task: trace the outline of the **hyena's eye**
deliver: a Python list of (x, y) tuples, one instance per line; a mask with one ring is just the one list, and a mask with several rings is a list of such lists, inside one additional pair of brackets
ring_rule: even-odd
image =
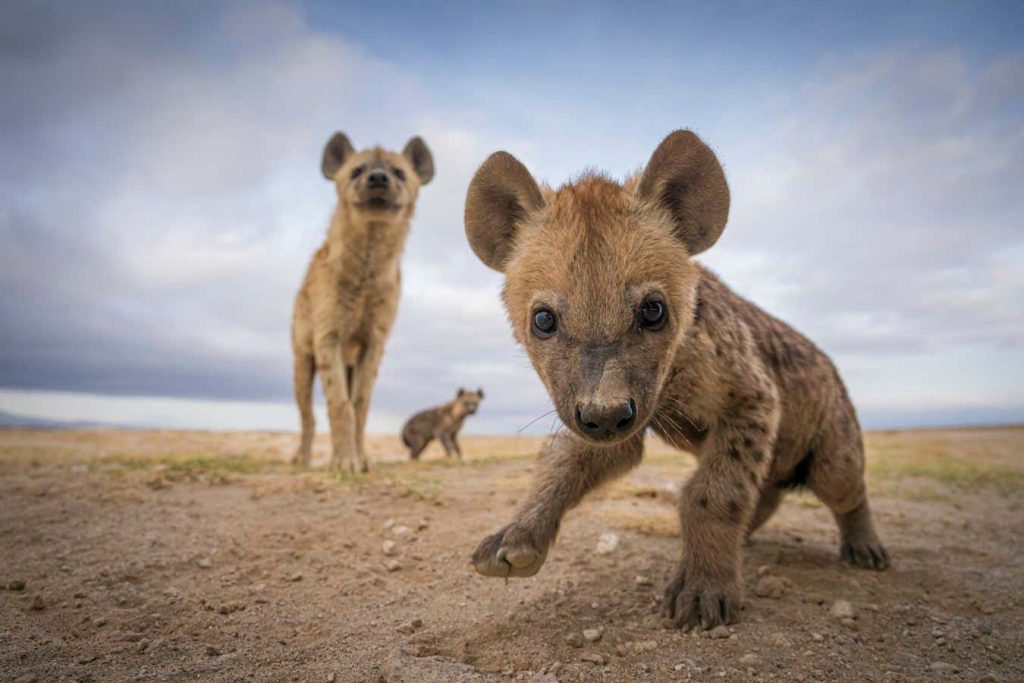
[(364, 172), (365, 168), (364, 166), (358, 166), (351, 172), (350, 179), (353, 180), (357, 179)]
[(638, 323), (641, 328), (652, 330), (659, 329), (664, 323), (666, 316), (665, 306), (661, 301), (654, 299), (650, 299), (641, 304), (638, 313)]
[(534, 311), (532, 321), (532, 330), (535, 336), (542, 339), (548, 338), (557, 330), (557, 321), (555, 315), (550, 309), (545, 308), (541, 308)]
[(393, 168), (393, 173), (399, 181), (404, 181), (406, 177), (404, 171), (398, 168)]

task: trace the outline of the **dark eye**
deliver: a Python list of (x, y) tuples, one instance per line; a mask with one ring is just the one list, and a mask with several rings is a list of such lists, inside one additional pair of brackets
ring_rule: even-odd
[(657, 329), (662, 326), (666, 317), (664, 304), (660, 301), (656, 300), (649, 300), (641, 304), (638, 313), (638, 323), (641, 328), (648, 329)]
[(532, 322), (532, 328), (536, 337), (544, 339), (550, 337), (555, 331), (557, 327), (557, 322), (554, 314), (550, 309), (544, 308), (534, 311)]
[(406, 176), (402, 170), (398, 168), (393, 168), (393, 173), (399, 181), (404, 181)]
[(362, 166), (357, 167), (351, 172), (350, 179), (354, 180), (360, 176), (364, 171), (364, 167)]

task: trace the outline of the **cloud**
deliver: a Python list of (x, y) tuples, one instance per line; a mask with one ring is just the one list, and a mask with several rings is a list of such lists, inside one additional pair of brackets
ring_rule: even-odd
[[(690, 64), (664, 62), (634, 83), (630, 63), (610, 63), (619, 97), (609, 97), (608, 85), (546, 81), (543, 71), (481, 62), (460, 75), (391, 62), (285, 4), (56, 7), (15, 3), (0, 33), (0, 115), (0, 387), (227, 400), (238, 425), (248, 402), (280, 402), (275, 417), (292, 413), (288, 332), (292, 300), (312, 253), (323, 237), (335, 197), (318, 173), (320, 147), (334, 129), (344, 129), (358, 146), (400, 146), (413, 134), (423, 134), (435, 155), (439, 175), (422, 193), (404, 261), (403, 299), (375, 392), (371, 429), (391, 430), (414, 410), (446, 400), (458, 386), (483, 386), (489, 396), (471, 429), (512, 432), (549, 409), (547, 398), (523, 352), (515, 347), (497, 299), (502, 277), (481, 265), (467, 247), (461, 222), (465, 188), (478, 163), (496, 148), (510, 149), (541, 177), (557, 184), (588, 164), (624, 174), (644, 162), (663, 133), (690, 124), (707, 137), (726, 164), (735, 200), (729, 230), (706, 258), (725, 280), (835, 353), (863, 408), (892, 413), (939, 391), (938, 411), (955, 411), (959, 395), (973, 411), (1024, 405), (1024, 394), (999, 390), (1000, 374), (1021, 371), (1024, 285), (1024, 198), (1024, 58), (1018, 52), (982, 59), (956, 51), (897, 51), (825, 60), (808, 77), (779, 80), (777, 92), (762, 101), (765, 85), (730, 83), (710, 91), (714, 73), (679, 86)], [(190, 414), (194, 424), (212, 409), (204, 402)], [(972, 372), (944, 373), (951, 362)]]

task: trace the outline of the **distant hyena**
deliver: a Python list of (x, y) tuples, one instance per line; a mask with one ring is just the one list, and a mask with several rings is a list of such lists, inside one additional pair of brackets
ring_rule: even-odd
[(315, 428), (312, 403), (314, 373), (320, 374), (326, 400), (332, 440), (331, 468), (369, 469), (362, 439), (373, 387), (385, 344), (397, 311), (400, 289), (400, 260), (420, 187), (430, 181), (434, 173), (432, 154), (419, 136), (410, 140), (400, 155), (377, 147), (357, 152), (343, 133), (337, 133), (328, 141), (322, 156), (322, 174), (335, 185), (338, 202), (324, 242), (313, 257), (294, 305), (292, 332), (295, 397), (300, 411), (302, 434), (293, 462), (309, 465)]
[(484, 390), (470, 391), (460, 388), (454, 400), (439, 406), (419, 412), (409, 419), (402, 429), (402, 441), (410, 450), (411, 459), (416, 460), (431, 441), (436, 437), (444, 448), (447, 456), (451, 458), (453, 451), (461, 462), (462, 456), (461, 449), (457, 440), (457, 435), (466, 417), (475, 413), (484, 396)]
[(690, 257), (714, 245), (725, 227), (730, 200), (725, 176), (713, 152), (691, 131), (676, 131), (662, 141), (642, 173), (621, 185), (592, 172), (555, 191), (539, 187), (522, 163), (503, 151), (492, 155), (477, 172), (469, 188), (465, 212), (467, 237), (483, 263), (505, 274), (503, 300), (517, 340), (524, 346), (569, 432), (556, 437), (542, 455), (533, 489), (508, 526), (482, 541), (472, 557), (478, 572), (490, 576), (531, 576), (539, 570), (558, 531), (561, 519), (588, 491), (636, 466), (642, 458), (644, 432), (648, 427), (670, 443), (696, 453), (699, 467), (678, 499), (684, 552), (661, 600), (663, 613), (682, 628), (730, 623), (739, 617), (741, 543), (775, 511), (787, 487), (806, 485), (831, 509), (839, 525), (842, 558), (866, 568), (885, 569), (890, 560), (875, 532), (865, 487), (862, 439), (856, 415), (840, 377), (828, 357), (808, 339), (738, 295)]

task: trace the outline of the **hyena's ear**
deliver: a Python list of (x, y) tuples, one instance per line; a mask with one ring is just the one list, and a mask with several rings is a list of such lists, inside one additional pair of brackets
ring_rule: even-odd
[(478, 388), (478, 392), (477, 392), (480, 399), (483, 399), (484, 397), (484, 392), (482, 388)]
[(329, 180), (334, 180), (336, 174), (348, 157), (356, 152), (346, 135), (340, 132), (336, 132), (328, 142), (324, 149), (322, 161), (322, 172), (325, 178)]
[(462, 396), (466, 393), (465, 390), (465, 389), (460, 387), (458, 390), (457, 395), (457, 397), (461, 397)]
[(724, 172), (714, 153), (690, 130), (677, 130), (666, 137), (654, 152), (642, 174), (637, 190), (639, 196), (656, 203), (669, 212), (674, 221), (676, 235), (686, 246), (690, 254), (697, 254), (709, 248), (718, 240), (726, 225), (730, 201), (729, 191)]
[(411, 163), (419, 179), (421, 185), (425, 185), (430, 182), (434, 175), (434, 164), (432, 154), (422, 138), (416, 136), (409, 141), (403, 150), (403, 154)]
[(494, 270), (503, 271), (514, 247), (519, 222), (531, 212), (543, 205), (543, 198), (538, 185), (523, 164), (506, 152), (500, 151), (491, 155), (478, 170), (472, 180), (468, 190), (465, 209), (465, 229), (470, 246), (483, 263)]

